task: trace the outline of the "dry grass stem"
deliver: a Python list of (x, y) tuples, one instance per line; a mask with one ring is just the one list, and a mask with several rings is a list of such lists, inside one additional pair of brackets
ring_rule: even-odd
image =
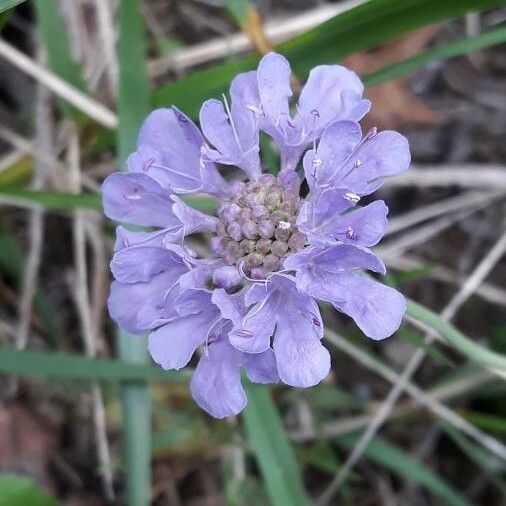
[(43, 85), (81, 111), (102, 125), (108, 128), (115, 129), (118, 123), (117, 116), (108, 108), (87, 95), (44, 67), (35, 62), (24, 54), (0, 38), (0, 55), (22, 71), (26, 73)]

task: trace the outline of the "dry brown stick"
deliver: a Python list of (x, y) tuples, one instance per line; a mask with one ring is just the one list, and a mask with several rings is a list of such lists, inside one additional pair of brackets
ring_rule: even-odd
[[(306, 428), (289, 431), (289, 437), (298, 442), (307, 442), (320, 437), (329, 438), (336, 437), (354, 431), (362, 429), (370, 423), (374, 415), (375, 410), (372, 406), (368, 409), (372, 414), (358, 415), (326, 423), (319, 427)], [(493, 380), (494, 376), (486, 371), (479, 371), (452, 383), (431, 389), (427, 393), (420, 389), (422, 393), (439, 403), (449, 401)], [(364, 366), (374, 371), (392, 383), (398, 378), (398, 373), (387, 366), (378, 362), (367, 355), (358, 347), (347, 341), (344, 347), (338, 345), (339, 349)], [(425, 404), (407, 400), (390, 414), (389, 419), (395, 418), (406, 415), (426, 407)], [(416, 385), (412, 386), (417, 389)]]
[(388, 227), (385, 236), (393, 234), (420, 223), (437, 217), (446, 214), (462, 210), (471, 207), (478, 206), (486, 202), (491, 202), (506, 195), (506, 191), (486, 192), (469, 191), (454, 197), (452, 197), (419, 207), (416, 209), (394, 217), (389, 220)]
[(110, 109), (84, 93), (44, 67), (40, 65), (5, 41), (0, 38), (0, 55), (14, 65), (20, 70), (26, 73), (35, 79), (40, 83), (99, 123), (108, 128), (115, 129), (118, 123), (117, 116)]
[(414, 186), (422, 188), (427, 187), (445, 187), (454, 186), (464, 188), (483, 189), (497, 191), (506, 189), (506, 168), (504, 165), (482, 164), (466, 164), (454, 166), (440, 165), (422, 165), (416, 164), (409, 171), (394, 178), (387, 179), (385, 185), (388, 188), (392, 188), (410, 186)]
[[(251, 43), (247, 35), (239, 32), (230, 36), (221, 37), (188, 47), (151, 61), (148, 66), (149, 72), (152, 77), (158, 77), (170, 70), (179, 72), (201, 64), (243, 52), (251, 49)], [(326, 21), (334, 16), (361, 4), (365, 0), (345, 0), (335, 4), (325, 4), (291, 17), (268, 20), (265, 24), (265, 35), (274, 45), (290, 39)]]
[[(96, 351), (97, 335), (92, 320), (88, 287), (88, 278), (86, 258), (86, 247), (85, 226), (87, 215), (86, 211), (76, 210), (73, 219), (74, 257), (76, 276), (74, 292), (87, 357), (95, 357)], [(92, 382), (92, 388), (93, 420), (95, 428), (96, 444), (104, 492), (108, 500), (114, 500), (113, 478), (110, 453), (107, 436), (105, 409), (102, 391), (98, 382)], [(80, 152), (78, 135), (74, 133), (70, 136), (69, 151), (70, 185), (73, 191), (80, 192)]]
[[(29, 221), (29, 252), (25, 262), (25, 268), (23, 276), (22, 289), (19, 306), (19, 318), (16, 331), (15, 344), (17, 349), (24, 349), (27, 345), (32, 313), (33, 298), (35, 294), (43, 246), (44, 222), (44, 211), (40, 208), (35, 208), (30, 212)], [(44, 159), (37, 155), (38, 152), (49, 152), (52, 144), (52, 123), (50, 109), (50, 96), (46, 89), (39, 85), (37, 89), (35, 127), (36, 125), (36, 145), (35, 166), (31, 185), (32, 189), (39, 190), (44, 186), (46, 170), (46, 164)]]
[[(408, 270), (421, 269), (428, 266), (432, 266), (433, 262), (424, 260), (415, 256), (409, 255), (404, 255), (397, 257), (388, 257), (385, 262), (388, 267), (405, 271)], [(494, 304), (502, 306), (506, 306), (506, 290), (503, 289), (489, 282), (484, 281), (477, 289), (475, 293), (480, 296), (485, 300)], [(435, 265), (433, 270), (424, 275), (424, 279), (430, 278), (441, 281), (461, 286), (465, 283), (465, 279), (455, 271), (446, 267), (439, 265)]]

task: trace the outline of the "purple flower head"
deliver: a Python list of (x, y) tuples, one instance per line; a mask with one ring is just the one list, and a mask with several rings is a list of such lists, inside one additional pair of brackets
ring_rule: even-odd
[[(322, 343), (324, 329), (317, 302), (322, 300), (353, 319), (366, 336), (376, 340), (390, 336), (399, 326), (406, 308), (401, 294), (363, 274), (363, 270), (385, 274), (384, 263), (369, 249), (379, 242), (386, 228), (388, 208), (381, 199), (361, 207), (360, 199), (380, 188), (384, 178), (406, 171), (411, 159), (406, 139), (396, 132), (372, 130), (363, 135), (358, 122), (369, 109), (370, 103), (362, 98), (363, 86), (356, 74), (338, 65), (313, 68), (292, 113), (289, 64), (283, 56), (272, 53), (262, 59), (257, 70), (240, 74), (231, 82), (230, 99), (205, 101), (200, 112), (200, 128), (174, 107), (152, 111), (141, 127), (136, 151), (128, 158), (128, 172), (109, 175), (103, 186), (104, 211), (111, 219), (148, 228), (141, 232), (119, 226), (111, 267), (114, 279), (109, 300), (109, 312), (119, 325), (133, 333), (149, 333), (149, 350), (154, 360), (166, 369), (181, 369), (195, 356), (198, 360), (191, 383), (191, 393), (198, 404), (216, 418), (238, 414), (246, 404), (240, 373), (242, 367), (250, 381), (261, 383), (282, 382), (299, 388), (318, 384), (330, 371), (330, 355)], [(278, 176), (263, 173), (258, 139), (261, 130), (271, 137), (279, 149), (281, 164)], [(196, 210), (185, 203), (185, 194), (205, 193), (219, 200), (215, 217)], [(306, 180), (308, 195), (300, 186)], [(188, 237), (193, 247), (184, 245)]]

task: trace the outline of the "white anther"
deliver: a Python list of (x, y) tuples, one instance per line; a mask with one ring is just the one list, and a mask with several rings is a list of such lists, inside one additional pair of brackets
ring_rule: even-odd
[(351, 192), (347, 192), (344, 196), (345, 199), (351, 202), (356, 203), (360, 201), (360, 196), (356, 195), (356, 194)]
[(278, 225), (280, 229), (285, 230), (289, 230), (291, 226), (292, 225), (288, 222), (284, 221), (279, 221), (279, 223)]
[(260, 115), (263, 113), (262, 109), (252, 104), (247, 104), (246, 107), (246, 109), (258, 115)]
[(346, 231), (346, 235), (348, 239), (353, 239), (355, 235), (355, 233), (352, 227), (348, 227)]
[(363, 165), (363, 163), (360, 159), (356, 159), (354, 163), (354, 166), (358, 168), (359, 167), (362, 165)]

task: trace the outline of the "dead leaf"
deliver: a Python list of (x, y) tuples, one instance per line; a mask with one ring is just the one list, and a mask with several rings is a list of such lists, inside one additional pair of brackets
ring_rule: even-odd
[(0, 471), (17, 473), (29, 476), (51, 493), (53, 486), (48, 470), (48, 463), (51, 456), (56, 450), (57, 440), (54, 430), (46, 426), (38, 419), (23, 405), (18, 403), (4, 406), (0, 411)]
[[(400, 79), (386, 82), (366, 89), (365, 95), (373, 104), (372, 111), (363, 119), (363, 124), (367, 129), (375, 125), (381, 129), (390, 128), (397, 129), (408, 126), (417, 125), (428, 125), (437, 123), (440, 119), (438, 114), (412, 93), (407, 85), (408, 76)], [(385, 66), (415, 55), (424, 50), (437, 30), (437, 26), (429, 26), (394, 40), (373, 51), (354, 55), (344, 60), (344, 65), (352, 69), (360, 75), (371, 73)]]

